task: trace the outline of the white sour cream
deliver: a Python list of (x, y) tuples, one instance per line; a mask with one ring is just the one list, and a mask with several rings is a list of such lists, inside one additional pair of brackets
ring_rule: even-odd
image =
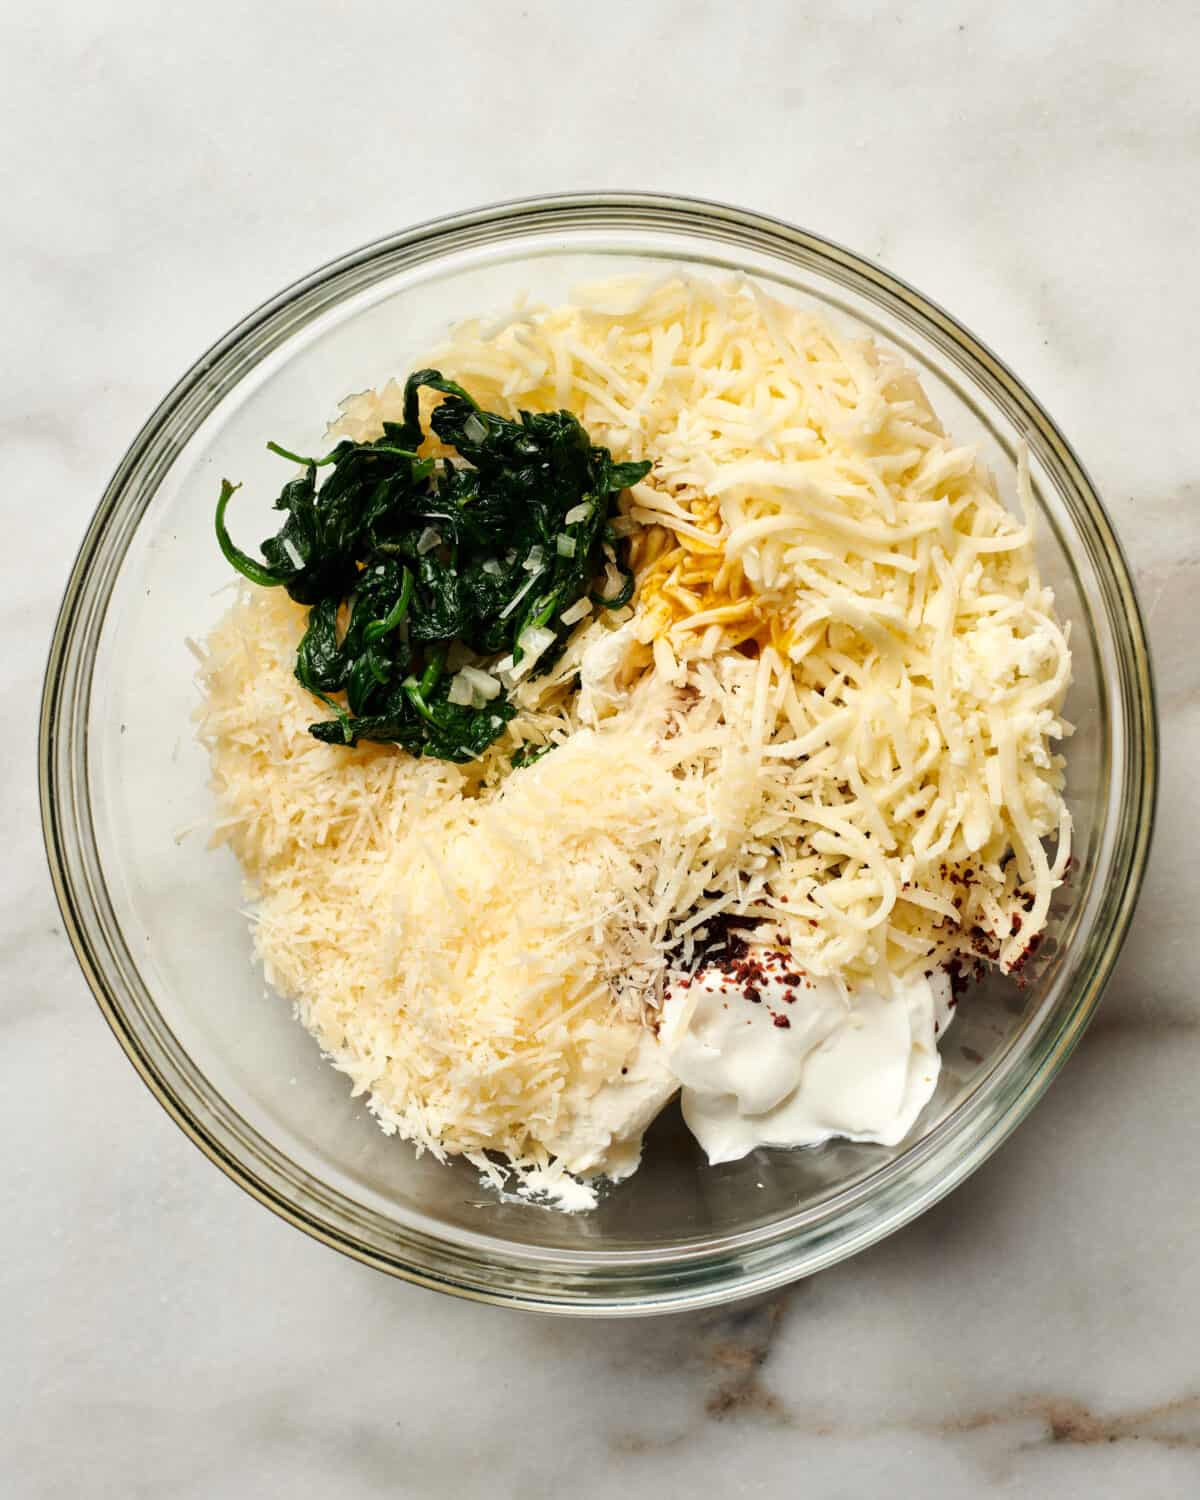
[(941, 1066), (936, 1043), (951, 1019), (949, 978), (942, 972), (895, 986), (890, 997), (864, 987), (848, 993), (833, 981), (809, 978), (795, 971), (785, 955), (754, 951), (755, 971), (709, 968), (669, 984), (659, 1041), (668, 1066), (680, 1083), (683, 1117), (713, 1164), (739, 1159), (757, 1147), (815, 1146), (835, 1137), (894, 1146), (904, 1138), (933, 1094)]

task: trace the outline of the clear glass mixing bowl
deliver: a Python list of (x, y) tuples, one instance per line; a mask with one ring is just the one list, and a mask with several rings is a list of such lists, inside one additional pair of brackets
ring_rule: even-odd
[[(415, 228), (354, 253), (293, 286), (233, 330), (181, 379), (133, 442), (92, 520), (68, 586), (50, 653), (41, 724), (42, 813), (56, 890), (79, 961), (118, 1040), (165, 1109), (228, 1175), (295, 1226), (374, 1266), (435, 1288), (499, 1302), (578, 1313), (642, 1312), (704, 1305), (773, 1287), (852, 1254), (915, 1217), (973, 1171), (1031, 1108), (1086, 1027), (1123, 939), (1145, 865), (1155, 795), (1156, 731), (1146, 640), (1121, 549), (1085, 471), (1044, 409), (997, 358), (949, 315), (897, 279), (839, 247), (773, 220), (713, 204), (644, 194), (555, 197), (494, 207)], [(238, 526), (244, 536), (267, 534), (267, 498), (279, 481), (265, 436), (312, 450), (341, 396), (386, 381), (462, 316), (503, 310), (521, 288), (550, 303), (595, 274), (667, 266), (750, 273), (780, 297), (809, 299), (905, 351), (951, 433), (978, 444), (1011, 496), (1018, 444), (1028, 443), (1041, 520), (1040, 557), (1072, 629), (1076, 674), (1070, 695), (1069, 792), (1077, 833), (1076, 862), (1028, 988), (989, 982), (972, 993), (947, 1041), (941, 1087), (912, 1138), (897, 1149), (846, 1144), (802, 1152), (759, 1152), (740, 1162), (708, 1169), (673, 1109), (650, 1130), (641, 1171), (588, 1214), (571, 1216), (496, 1198), (465, 1165), (443, 1166), (382, 1134), (254, 968), (234, 858), (180, 832), (210, 816), (206, 757), (192, 737), (193, 665), (185, 638), (202, 636), (224, 608), (229, 571), (214, 544), (211, 513), (221, 476), (246, 480)]]

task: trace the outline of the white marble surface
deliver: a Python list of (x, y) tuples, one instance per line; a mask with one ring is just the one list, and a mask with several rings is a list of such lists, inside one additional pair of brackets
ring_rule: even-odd
[[(0, 1493), (14, 1497), (537, 1497), (665, 1494), (1148, 1497), (1200, 1494), (1200, 1017), (1189, 961), (1196, 939), (1200, 468), (1197, 386), (1200, 23), (1192, 3), (720, 5), (691, 0), (562, 4), (154, 3), (0, 7), (5, 345), (0, 380), (5, 548), (0, 647), (4, 705), (0, 1149), (6, 1194), (0, 1275)], [(1157, 651), (1166, 747), (1160, 832), (1137, 923), (1096, 1025), (1035, 1116), (973, 1180), (907, 1232), (768, 1303), (650, 1322), (584, 1325), (473, 1307), (393, 1282), (309, 1242), (229, 1185), (163, 1116), (107, 1034), (64, 941), (43, 866), (35, 813), (33, 723), (45, 644), (70, 556), (103, 483), (148, 409), (202, 347), (260, 299), (341, 250), (415, 220), (503, 196), (591, 186), (662, 187), (742, 202), (801, 222), (873, 255), (953, 308), (1031, 382), (1081, 449), (1116, 517), (1140, 584)]]

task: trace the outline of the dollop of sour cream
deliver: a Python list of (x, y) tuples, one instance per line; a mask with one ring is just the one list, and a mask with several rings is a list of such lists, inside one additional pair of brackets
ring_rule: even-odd
[(668, 984), (658, 1039), (665, 1062), (680, 1084), (683, 1117), (713, 1164), (736, 1160), (758, 1147), (815, 1146), (836, 1137), (895, 1146), (903, 1139), (934, 1092), (941, 1067), (937, 1043), (952, 1017), (950, 983), (944, 971), (895, 985), (888, 996), (866, 987), (849, 991), (832, 980), (811, 978), (795, 970), (786, 954), (759, 949), (751, 966), (703, 968), (691, 977), (678, 976)]

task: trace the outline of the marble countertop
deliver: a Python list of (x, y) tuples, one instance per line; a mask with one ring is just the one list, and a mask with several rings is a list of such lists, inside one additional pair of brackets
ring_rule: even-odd
[[(1200, 1494), (1200, 1008), (1188, 967), (1200, 898), (1195, 852), (1200, 752), (1200, 457), (1197, 410), (1200, 13), (1189, 3), (755, 5), (610, 0), (606, 6), (213, 3), (183, 8), (135, 0), (55, 1), (0, 18), (5, 156), (0, 245), (8, 307), (0, 396), (6, 522), (0, 665), (9, 729), (0, 780), (7, 848), (0, 872), (0, 1136), (7, 1241), (0, 1276), (0, 1493), (14, 1497), (453, 1497), (732, 1494), (1121, 1497)], [(150, 407), (201, 348), (269, 293), (349, 247), (416, 220), (505, 196), (586, 187), (660, 187), (743, 203), (797, 221), (861, 250), (934, 295), (995, 347), (1044, 399), (1091, 468), (1127, 546), (1154, 638), (1165, 738), (1160, 829), (1138, 918), (1097, 1022), (1034, 1116), (972, 1180), (913, 1226), (853, 1261), (762, 1302), (647, 1322), (583, 1324), (480, 1308), (388, 1280), (307, 1240), (231, 1186), (163, 1115), (108, 1035), (65, 942), (43, 863), (36, 813), (33, 725), (46, 642), (71, 556), (105, 480)]]

